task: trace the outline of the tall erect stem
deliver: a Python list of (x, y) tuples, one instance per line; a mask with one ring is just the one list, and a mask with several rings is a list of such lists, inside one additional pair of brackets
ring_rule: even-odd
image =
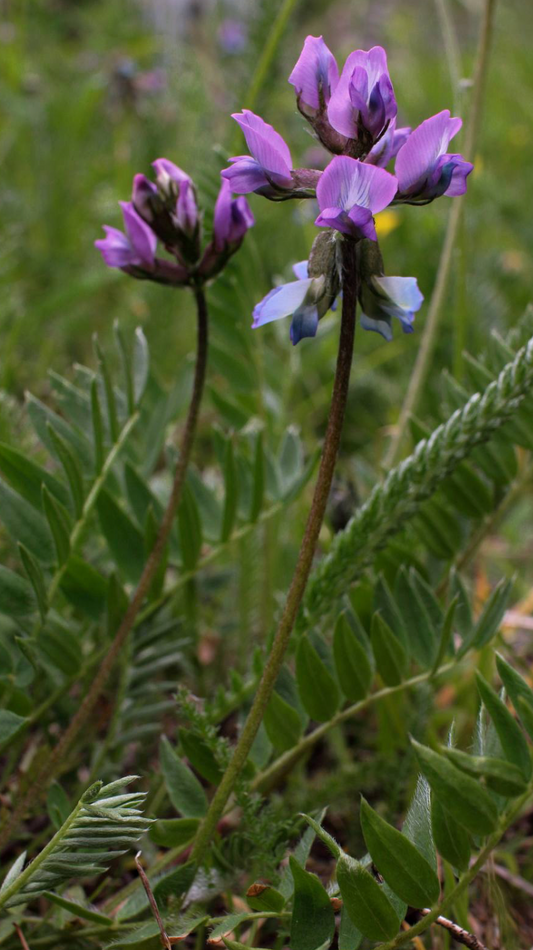
[(334, 386), (323, 450), (312, 503), (292, 580), (268, 659), (252, 705), (232, 757), (203, 822), (198, 831), (190, 859), (200, 862), (211, 839), (241, 770), (245, 763), (262, 720), (283, 662), (308, 579), (332, 483), (345, 413), (352, 361), (358, 286), (355, 242), (344, 239), (341, 246), (343, 295), (341, 327)]
[(97, 672), (89, 690), (68, 727), (51, 753), (26, 794), (21, 800), (0, 835), (0, 849), (4, 846), (32, 803), (41, 797), (56, 774), (78, 735), (89, 719), (108, 680), (114, 665), (134, 625), (163, 557), (180, 500), (193, 444), (205, 381), (208, 345), (208, 315), (205, 295), (202, 289), (195, 290), (198, 335), (196, 365), (191, 400), (180, 443), (180, 450), (171, 493), (154, 546), (145, 564), (141, 577), (114, 639)]
[[(436, 342), (439, 324), (449, 282), (453, 257), (453, 253), (462, 217), (463, 201), (455, 200), (450, 212), (434, 288), (429, 307), (423, 335), (412, 375), (396, 429), (384, 458), (384, 468), (389, 468), (395, 464), (399, 457), (403, 440), (411, 414), (415, 412), (427, 378)], [(486, 0), (480, 34), (474, 77), (471, 105), (465, 136), (464, 155), (467, 160), (472, 160), (474, 156), (482, 109), (492, 34), (496, 0)]]

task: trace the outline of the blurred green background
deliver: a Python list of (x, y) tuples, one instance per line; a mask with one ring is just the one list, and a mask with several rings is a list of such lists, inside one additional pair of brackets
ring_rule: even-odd
[[(19, 397), (27, 385), (45, 397), (47, 370), (64, 371), (73, 361), (90, 359), (91, 334), (97, 331), (105, 344), (118, 317), (125, 329), (142, 324), (149, 339), (158, 375), (168, 387), (182, 374), (194, 341), (193, 310), (187, 294), (132, 280), (105, 267), (93, 246), (103, 223), (121, 226), (118, 199), (128, 199), (134, 172), (150, 172), (150, 162), (163, 154), (196, 177), (207, 206), (212, 204), (217, 175), (227, 156), (244, 150), (242, 136), (229, 114), (247, 104), (251, 81), (281, 0), (2, 0), (0, 34), (0, 99), (2, 103), (0, 210), (1, 217), (0, 278), (2, 282), (0, 387)], [(462, 347), (479, 353), (491, 328), (506, 328), (518, 318), (530, 298), (533, 225), (529, 199), (533, 186), (532, 5), (525, 0), (507, 0), (498, 7), (485, 106), (474, 175), (470, 179), (463, 230), (457, 248), (434, 365), (462, 375)], [(322, 34), (340, 62), (355, 47), (385, 45), (399, 106), (399, 123), (413, 125), (446, 106), (466, 116), (481, 8), (480, 0), (310, 0), (295, 3), (253, 107), (287, 138), (295, 165), (319, 163), (321, 150), (297, 109), (287, 78), (308, 33)], [(229, 313), (213, 287), (215, 355), (211, 357), (211, 382), (219, 393), (239, 402), (245, 414), (258, 412), (261, 404), (279, 412), (280, 369), (283, 375), (286, 420), (298, 423), (308, 435), (323, 424), (335, 346), (335, 315), (322, 322), (317, 340), (290, 347), (288, 321), (251, 333), (250, 310), (277, 279), (290, 277), (290, 264), (306, 257), (316, 231), (312, 202), (273, 204), (252, 195), (257, 225), (223, 280), (236, 286)], [(373, 440), (381, 453), (383, 432), (395, 419), (412, 368), (434, 280), (451, 200), (444, 198), (428, 207), (384, 211), (379, 222), (387, 273), (417, 276), (427, 304), (417, 316), (415, 336), (397, 335), (390, 345), (374, 334), (358, 332), (357, 366), (346, 439), (355, 446)], [(441, 400), (434, 374), (425, 399), (428, 411)], [(448, 15), (459, 48), (447, 47), (442, 11)], [(242, 366), (237, 382), (226, 371), (228, 355)], [(257, 385), (266, 366), (262, 393)]]

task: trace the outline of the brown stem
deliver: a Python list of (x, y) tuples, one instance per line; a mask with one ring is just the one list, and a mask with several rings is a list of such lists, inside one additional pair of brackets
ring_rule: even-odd
[(281, 668), (308, 579), (331, 487), (341, 435), (347, 399), (352, 360), (358, 287), (357, 283), (356, 246), (353, 241), (344, 239), (341, 246), (343, 278), (343, 292), (342, 315), (336, 371), (332, 399), (318, 476), (312, 503), (291, 584), (269, 656), (251, 708), (231, 760), (212, 800), (208, 812), (197, 833), (191, 856), (196, 863), (200, 863), (244, 764), (261, 723)]
[[(488, 950), (488, 948), (473, 934), (460, 927), (459, 925), (443, 916), (438, 916), (434, 922), (448, 932), (456, 942), (461, 944), (473, 950)], [(429, 909), (420, 911), (420, 917), (425, 916), (431, 912)]]
[(14, 923), (14, 927), (23, 949), (24, 950), (30, 950), (21, 928), (18, 923)]
[(161, 917), (157, 903), (148, 878), (140, 862), (141, 852), (140, 850), (135, 857), (135, 863), (154, 916), (159, 928), (161, 937), (161, 943), (167, 950), (171, 950), (172, 945), (166, 932), (163, 921)]
[(195, 291), (197, 310), (198, 344), (193, 389), (187, 417), (180, 444), (180, 451), (171, 493), (154, 546), (146, 562), (139, 582), (113, 641), (98, 670), (90, 688), (70, 724), (53, 750), (32, 784), (15, 809), (9, 822), (5, 825), (0, 837), (0, 850), (8, 842), (13, 831), (24, 817), (28, 808), (43, 795), (50, 782), (55, 776), (78, 735), (86, 724), (97, 703), (103, 689), (108, 680), (116, 660), (136, 620), (164, 554), (181, 496), (193, 444), (206, 373), (208, 338), (208, 317), (206, 300), (203, 290), (199, 288)]

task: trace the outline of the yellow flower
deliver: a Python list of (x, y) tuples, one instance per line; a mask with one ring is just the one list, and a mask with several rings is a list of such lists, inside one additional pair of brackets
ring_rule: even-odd
[(397, 227), (400, 221), (399, 215), (396, 211), (388, 209), (377, 215), (375, 221), (377, 234), (379, 238), (384, 238)]

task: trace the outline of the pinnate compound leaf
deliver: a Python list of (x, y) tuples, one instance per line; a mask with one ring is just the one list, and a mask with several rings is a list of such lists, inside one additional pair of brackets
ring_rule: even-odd
[(484, 836), (491, 833), (495, 828), (498, 815), (494, 801), (478, 781), (458, 769), (443, 756), (412, 739), (411, 741), (421, 769), (429, 783), (433, 794), (437, 797), (442, 805), (458, 823), (474, 834)]
[(471, 851), (469, 833), (459, 824), (455, 820), (450, 813), (445, 810), (437, 796), (431, 795), (431, 818), (433, 835), (437, 849), (441, 856), (455, 868), (461, 871), (468, 870)]
[(380, 615), (375, 613), (372, 622), (371, 641), (378, 671), (387, 686), (396, 686), (401, 683), (407, 669), (407, 655), (401, 643)]
[(365, 842), (374, 863), (384, 879), (401, 900), (414, 907), (421, 908), (433, 905), (438, 899), (440, 891), (439, 881), (435, 870), (407, 837), (383, 819), (363, 798), (361, 802), (360, 820)]
[(530, 751), (527, 741), (521, 728), (510, 711), (494, 690), (479, 672), (476, 672), (477, 687), (481, 698), (492, 720), (506, 758), (521, 770), (526, 779), (530, 778), (532, 770)]
[(160, 747), (160, 763), (170, 800), (176, 809), (186, 818), (200, 818), (207, 812), (207, 799), (201, 784), (191, 771), (179, 757), (170, 744), (167, 738), (162, 737)]
[(319, 655), (317, 651), (306, 636), (302, 636), (299, 642), (296, 655), (296, 678), (300, 697), (304, 708), (311, 718), (319, 722), (325, 722), (332, 718), (338, 710), (340, 699), (339, 691), (336, 682)]
[(382, 887), (361, 863), (344, 854), (339, 859), (337, 865), (337, 881), (343, 902), (347, 912), (353, 923), (369, 940), (384, 941), (391, 940), (397, 933), (401, 922)]
[(372, 669), (366, 652), (354, 633), (344, 613), (339, 616), (336, 625), (333, 640), (333, 652), (336, 670), (341, 688), (346, 697), (353, 702), (357, 702), (365, 698), (370, 688), (373, 676)]
[(294, 882), (294, 899), (291, 923), (291, 950), (316, 950), (324, 945), (329, 946), (333, 938), (335, 930), (335, 917), (329, 896), (318, 878), (302, 868), (296, 860), (291, 856), (289, 860)]

